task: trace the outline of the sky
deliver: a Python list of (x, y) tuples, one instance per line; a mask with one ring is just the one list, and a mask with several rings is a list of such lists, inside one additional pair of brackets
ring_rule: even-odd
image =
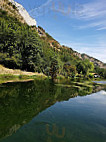
[(106, 3), (105, 5), (106, 0), (14, 0), (16, 1), (24, 6), (24, 7), (29, 13), (37, 22), (37, 26), (38, 25), (42, 27), (61, 44), (70, 47), (75, 50), (81, 53), (85, 53), (98, 59), (106, 63)]

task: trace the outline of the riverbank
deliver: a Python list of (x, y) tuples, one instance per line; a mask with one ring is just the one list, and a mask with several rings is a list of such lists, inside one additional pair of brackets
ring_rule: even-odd
[[(4, 67), (1, 65), (0, 66), (0, 84), (4, 83), (13, 82), (26, 82), (31, 81), (35, 79), (44, 79), (48, 77), (42, 73), (32, 72), (28, 72), (20, 70), (13, 69), (9, 69)], [(54, 83), (58, 82), (58, 86), (59, 84), (64, 86), (64, 85), (69, 87), (71, 84), (71, 86), (75, 86), (76, 88), (85, 87), (91, 87), (95, 84), (101, 85), (99, 83), (95, 83), (92, 81), (98, 81), (102, 80), (100, 78), (98, 79), (90, 80), (92, 79), (88, 80), (81, 78), (67, 79), (63, 76), (58, 75), (56, 80), (58, 80)]]
[(34, 80), (36, 78), (46, 78), (46, 76), (42, 73), (37, 73), (29, 72), (18, 70), (10, 69), (6, 68), (1, 65), (0, 66), (0, 84), (10, 82), (24, 82)]
[(24, 82), (33, 81), (35, 79), (44, 79), (47, 77), (40, 75), (31, 75), (33, 76), (29, 75), (15, 75), (7, 74), (3, 74), (1, 75), (0, 73), (0, 84), (4, 83), (15, 82)]

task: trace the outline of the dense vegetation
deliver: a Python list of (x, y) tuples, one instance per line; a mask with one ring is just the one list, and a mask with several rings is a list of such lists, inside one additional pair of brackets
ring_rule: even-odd
[[(47, 41), (48, 40), (53, 40), (53, 39), (50, 35), (46, 33), (46, 39), (39, 36), (36, 30), (36, 27), (30, 27), (26, 24), (24, 24), (20, 23), (17, 19), (9, 16), (6, 11), (4, 11), (0, 10), (0, 64), (1, 64), (9, 68), (27, 70), (25, 71), (41, 72), (49, 76), (50, 74), (52, 78), (56, 78), (57, 74), (62, 75), (68, 77), (74, 77), (77, 73), (82, 74), (86, 77), (88, 75), (90, 71), (93, 71), (94, 67), (92, 63), (91, 63), (87, 60), (83, 61), (76, 56), (73, 55), (73, 50), (70, 48), (65, 48), (64, 46), (59, 50), (53, 47), (57, 47), (59, 43), (54, 40), (52, 43), (53, 46), (52, 48)], [(54, 72), (52, 71), (55, 70)]]
[(99, 74), (102, 78), (106, 79), (106, 69), (97, 67), (96, 66), (94, 71)]

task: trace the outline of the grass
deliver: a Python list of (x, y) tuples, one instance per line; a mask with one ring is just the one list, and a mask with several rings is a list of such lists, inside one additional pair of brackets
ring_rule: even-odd
[(40, 73), (29, 72), (18, 70), (10, 69), (6, 68), (1, 65), (0, 66), (0, 74), (5, 74), (18, 75), (27, 75), (31, 76), (35, 75), (42, 76), (46, 76), (44, 74)]
[(34, 80), (35, 78), (39, 78), (42, 79), (47, 77), (43, 74), (41, 73), (25, 72), (27, 71), (15, 70), (6, 68), (1, 65), (0, 66), (0, 84), (8, 82), (14, 82), (23, 81), (27, 81)]

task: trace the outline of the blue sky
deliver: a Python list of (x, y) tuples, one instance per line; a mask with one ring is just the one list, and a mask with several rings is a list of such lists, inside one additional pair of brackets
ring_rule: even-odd
[(44, 29), (58, 41), (63, 45), (66, 45), (81, 53), (87, 53), (87, 54), (96, 58), (106, 63), (106, 7), (105, 0), (14, 0), (16, 1), (23, 5), (24, 7), (29, 13), (32, 17), (36, 19), (38, 25), (42, 26)]

